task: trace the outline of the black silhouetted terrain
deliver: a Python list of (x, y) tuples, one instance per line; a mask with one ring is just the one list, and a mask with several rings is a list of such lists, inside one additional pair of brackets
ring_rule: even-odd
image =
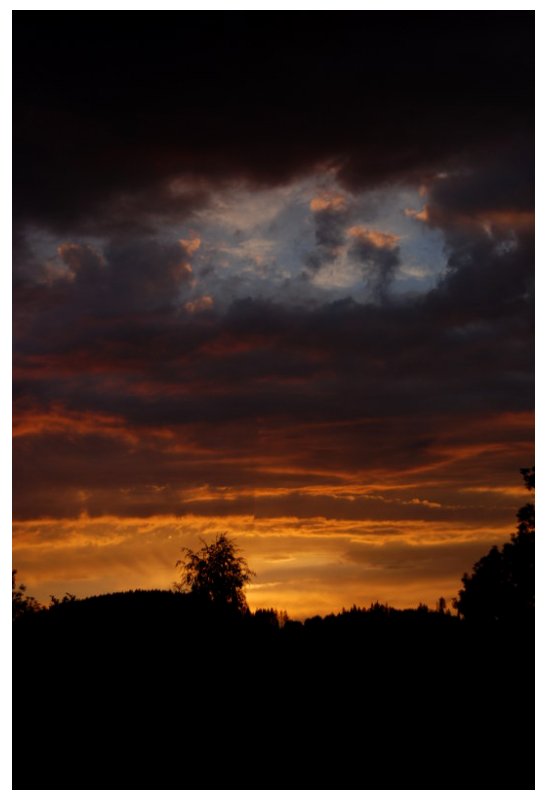
[[(424, 608), (400, 611), (379, 604), (294, 623), (271, 611), (251, 612), (192, 593), (161, 591), (134, 591), (55, 603), (47, 610), (21, 615), (14, 624), (14, 788), (205, 789), (245, 788), (492, 789), (533, 789), (533, 616), (527, 607), (522, 614), (479, 616), (466, 618)], [(471, 583), (468, 577), (458, 603), (460, 613)]]

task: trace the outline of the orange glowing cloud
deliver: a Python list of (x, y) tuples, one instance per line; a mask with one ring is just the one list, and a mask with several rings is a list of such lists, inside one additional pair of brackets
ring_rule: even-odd
[(192, 314), (212, 309), (214, 305), (214, 299), (209, 295), (204, 295), (191, 301), (186, 302), (184, 306), (187, 311)]
[[(201, 247), (201, 240), (196, 237), (189, 239), (179, 239), (179, 243), (183, 248), (188, 257), (190, 257)], [(191, 263), (187, 260), (183, 260), (176, 266), (175, 271), (180, 278), (190, 279), (193, 274), (193, 269)]]
[(421, 210), (417, 210), (409, 208), (404, 209), (404, 215), (411, 218), (424, 222), (429, 222), (430, 218), (429, 209), (426, 204)]
[(183, 247), (189, 256), (191, 256), (200, 248), (201, 244), (201, 238), (196, 237), (189, 239), (179, 239), (179, 242)]
[[(135, 444), (142, 438), (142, 434), (128, 426), (123, 418), (118, 416), (84, 411), (80, 412), (70, 411), (58, 405), (45, 410), (14, 411), (12, 428), (13, 438), (46, 434), (61, 434), (85, 436), (90, 435), (100, 435), (124, 440), (131, 444)], [(168, 440), (173, 437), (173, 433), (166, 428), (150, 427), (145, 429), (145, 434)]]
[[(277, 486), (268, 486), (249, 488), (241, 488), (230, 486), (212, 486), (208, 484), (182, 489), (179, 494), (184, 503), (192, 503), (208, 501), (233, 501), (243, 498), (280, 498), (300, 496), (316, 498), (330, 498), (350, 501), (363, 500), (377, 501), (385, 504), (418, 505), (434, 509), (442, 508), (442, 503), (418, 498), (405, 499), (398, 497), (387, 497), (370, 490), (370, 486), (359, 484), (320, 484), (313, 485), (299, 485), (295, 487)], [(273, 470), (262, 470), (258, 468), (260, 472)]]
[(493, 228), (516, 231), (525, 231), (533, 228), (535, 219), (534, 212), (511, 210), (498, 210), (492, 209), (475, 213), (452, 213), (446, 214), (442, 211), (426, 203), (421, 210), (409, 208), (404, 209), (404, 216), (426, 223), (451, 226), (455, 225), (463, 227), (474, 226), (479, 226), (490, 234)]
[(396, 247), (400, 241), (400, 237), (394, 234), (366, 228), (360, 225), (356, 225), (349, 228), (347, 232), (349, 236), (356, 238), (377, 248), (382, 249), (392, 249)]
[(89, 245), (82, 246), (82, 245), (70, 242), (63, 242), (57, 248), (57, 253), (61, 259), (67, 266), (73, 275), (79, 271), (85, 263), (91, 259), (94, 266), (105, 267), (105, 261), (101, 253), (93, 247)]
[(60, 406), (55, 406), (48, 410), (43, 410), (16, 412), (13, 419), (13, 437), (37, 435), (45, 433), (61, 433), (83, 435), (94, 434), (98, 433), (127, 439), (132, 442), (137, 441), (135, 437), (126, 430), (124, 420), (120, 417), (112, 415), (86, 412), (70, 412)]
[(535, 217), (534, 212), (527, 212), (514, 210), (504, 211), (491, 210), (484, 213), (480, 213), (477, 217), (477, 221), (484, 226), (504, 228), (516, 230), (532, 229), (534, 227)]
[(345, 210), (347, 207), (346, 199), (341, 195), (333, 192), (325, 192), (313, 198), (310, 203), (310, 208), (313, 212), (330, 211), (335, 211), (339, 212)]
[(463, 493), (478, 494), (498, 494), (509, 497), (523, 498), (527, 497), (527, 490), (523, 488), (512, 486), (497, 485), (497, 486), (486, 485), (484, 486), (462, 487), (459, 491)]

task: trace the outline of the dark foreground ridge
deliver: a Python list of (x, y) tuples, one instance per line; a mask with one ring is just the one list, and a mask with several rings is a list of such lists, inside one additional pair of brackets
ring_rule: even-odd
[(422, 609), (399, 611), (378, 605), (300, 622), (288, 621), (270, 611), (238, 613), (218, 610), (188, 594), (164, 591), (136, 591), (61, 602), (37, 613), (24, 615), (14, 625), (14, 788), (354, 788), (524, 789), (533, 787), (533, 624), (473, 625), (449, 614)]
[[(297, 622), (272, 610), (249, 611), (243, 589), (253, 574), (234, 542), (223, 534), (197, 551), (184, 548), (178, 591), (132, 591), (78, 600), (69, 595), (43, 609), (13, 582), (14, 650), (14, 789), (104, 789), (250, 789), (534, 789), (534, 504), (528, 503), (519, 510), (517, 530), (501, 549), (494, 547), (463, 577), (454, 617), (441, 597), (434, 613), (425, 606), (401, 611), (379, 604)], [(534, 491), (534, 468), (520, 470), (528, 490)]]

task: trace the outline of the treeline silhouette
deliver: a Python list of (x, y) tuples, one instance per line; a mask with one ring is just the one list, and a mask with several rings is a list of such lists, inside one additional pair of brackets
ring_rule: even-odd
[[(68, 595), (42, 610), (30, 608), (16, 615), (14, 626), (14, 789), (152, 789), (300, 788), (315, 789), (531, 789), (534, 783), (533, 740), (533, 611), (520, 597), (529, 595), (529, 568), (509, 572), (510, 550), (496, 579), (497, 584), (520, 581), (515, 590), (519, 612), (474, 614), (468, 609), (479, 608), (485, 592), (479, 561), (471, 576), (465, 576), (457, 604), (458, 614), (448, 612), (442, 601), (434, 612), (426, 608), (399, 610), (378, 603), (300, 622), (269, 608), (250, 613), (239, 592), (251, 573), (226, 536), (197, 552), (189, 551), (181, 564), (189, 591), (132, 591), (78, 599)], [(223, 564), (231, 556), (233, 602), (225, 602), (210, 589), (218, 586), (214, 564)], [(512, 537), (513, 550), (523, 536), (526, 554), (535, 524)], [(192, 582), (190, 567), (198, 565)]]

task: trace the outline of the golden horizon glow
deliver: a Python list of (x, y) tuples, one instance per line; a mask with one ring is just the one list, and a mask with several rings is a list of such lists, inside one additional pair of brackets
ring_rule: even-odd
[(475, 559), (493, 544), (508, 540), (514, 524), (487, 525), (477, 530), (474, 525), (449, 522), (427, 523), (423, 520), (345, 520), (320, 517), (301, 519), (293, 516), (262, 520), (251, 515), (202, 516), (190, 514), (123, 518), (110, 515), (94, 518), (83, 515), (75, 519), (38, 519), (14, 523), (13, 562), (33, 595), (43, 602), (52, 594), (74, 593), (79, 597), (130, 589), (171, 588), (177, 576), (174, 565), (183, 546), (197, 547), (202, 537), (207, 541), (223, 531), (232, 536), (257, 574), (254, 584), (248, 588), (250, 608), (277, 607), (295, 618), (338, 611), (353, 604), (365, 606), (377, 601), (401, 608), (424, 602), (432, 607), (439, 596), (455, 597), (463, 571), (470, 570)]
[[(439, 596), (455, 597), (462, 577), (491, 546), (507, 541), (516, 528), (515, 511), (528, 500), (528, 492), (517, 480), (517, 464), (533, 463), (533, 447), (529, 436), (534, 416), (527, 412), (492, 413), (447, 424), (436, 418), (436, 433), (416, 461), (382, 460), (363, 469), (362, 459), (352, 457), (354, 432), (379, 430), (382, 421), (374, 417), (339, 421), (284, 422), (264, 427), (250, 439), (240, 425), (222, 425), (221, 438), (199, 425), (169, 425), (162, 428), (131, 426), (121, 415), (71, 411), (56, 403), (48, 409), (19, 411), (14, 417), (14, 434), (22, 445), (39, 437), (58, 437), (80, 445), (97, 439), (127, 454), (122, 480), (113, 484), (83, 476), (75, 481), (72, 476), (47, 496), (48, 513), (32, 513), (32, 486), (28, 487), (23, 515), (14, 522), (13, 563), (31, 593), (44, 603), (51, 594), (70, 592), (78, 596), (138, 588), (169, 588), (176, 579), (175, 563), (182, 548), (224, 532), (235, 538), (258, 577), (248, 593), (251, 607), (277, 607), (296, 617), (333, 612), (354, 604), (365, 606), (377, 601), (399, 607), (436, 602)], [(173, 459), (175, 477), (152, 466)], [(44, 508), (44, 495), (37, 495), (36, 509)], [(391, 436), (398, 436), (395, 417), (390, 427)], [(316, 459), (317, 450), (334, 456)]]

